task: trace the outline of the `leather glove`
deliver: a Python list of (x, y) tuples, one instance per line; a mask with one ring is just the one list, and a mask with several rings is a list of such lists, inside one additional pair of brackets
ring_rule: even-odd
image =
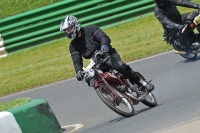
[(102, 45), (100, 49), (101, 49), (101, 51), (105, 53), (109, 52), (109, 47), (106, 45)]
[(176, 24), (175, 27), (175, 28), (180, 31), (186, 26), (184, 25)]
[(80, 71), (78, 71), (77, 75), (77, 79), (78, 81), (82, 81), (84, 77), (84, 74)]
[(183, 29), (187, 27), (187, 25), (183, 25), (177, 24), (175, 25), (175, 29), (179, 30), (179, 32), (180, 30), (182, 34), (185, 30), (183, 32)]

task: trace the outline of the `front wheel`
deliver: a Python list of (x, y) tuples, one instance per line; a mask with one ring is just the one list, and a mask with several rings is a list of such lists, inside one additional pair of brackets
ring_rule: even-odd
[(135, 113), (135, 112), (131, 99), (130, 99), (123, 94), (119, 92), (116, 88), (111, 86), (112, 87), (112, 91), (107, 85), (103, 84), (100, 84), (98, 88), (97, 87), (96, 91), (101, 100), (111, 109), (115, 112), (125, 117), (130, 117), (134, 115)]
[[(196, 58), (197, 57), (197, 53), (193, 53), (189, 54), (178, 54), (181, 56), (187, 59), (191, 60)], [(176, 40), (173, 42), (173, 46), (175, 50), (180, 51), (184, 51), (183, 45), (182, 47), (179, 42)]]
[(150, 107), (155, 107), (157, 105), (157, 101), (155, 97), (152, 92), (151, 93), (150, 92), (142, 102), (141, 100), (142, 103)]

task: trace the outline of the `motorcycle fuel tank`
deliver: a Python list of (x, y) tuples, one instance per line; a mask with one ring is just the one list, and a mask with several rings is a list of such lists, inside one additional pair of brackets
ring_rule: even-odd
[(107, 80), (106, 81), (113, 83), (114, 83), (117, 84), (115, 83), (120, 84), (119, 80), (117, 78), (114, 74), (108, 72), (104, 72), (106, 73), (103, 73), (103, 77)]

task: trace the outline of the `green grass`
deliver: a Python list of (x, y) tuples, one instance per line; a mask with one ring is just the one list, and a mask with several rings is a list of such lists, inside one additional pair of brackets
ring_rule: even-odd
[[(38, 0), (40, 1), (34, 0), (1, 0), (0, 3), (0, 10), (1, 8), (0, 19), (1, 19), (18, 14), (31, 10), (35, 9), (52, 4), (63, 0)], [(0, 111), (6, 110), (10, 108), (18, 106), (27, 102), (31, 100), (30, 98), (21, 98), (9, 102), (3, 103), (0, 104)], [(3, 87), (5, 84), (9, 84), (12, 80), (13, 81), (15, 80), (11, 78), (7, 78), (2, 82), (4, 82), (0, 88), (0, 90), (5, 90), (4, 94), (8, 94), (6, 92), (8, 91)], [(1, 74), (1, 72), (5, 70), (4, 69), (0, 69), (0, 76)], [(7, 59), (6, 63), (8, 63), (7, 66), (9, 63), (9, 61)], [(14, 69), (10, 68), (10, 70), (14, 70), (15, 68)], [(1, 93), (0, 96), (2, 96)], [(11, 93), (13, 93), (12, 91)], [(9, 72), (9, 69), (8, 70)], [(1, 76), (0, 77), (2, 78)]]
[(32, 98), (18, 98), (20, 99), (15, 99), (15, 100), (3, 103), (0, 104), (0, 112), (6, 110), (10, 109), (11, 108), (16, 107), (25, 103), (29, 102), (31, 99)]
[(0, 15), (0, 19), (15, 15), (21, 13), (31, 10), (46, 6), (50, 4), (52, 4), (63, 0), (0, 0), (0, 7), (1, 11)]
[[(7, 58), (0, 58), (1, 69), (0, 70), (0, 77), (1, 81), (0, 88), (0, 97), (14, 93), (26, 90), (33, 89), (42, 85), (63, 80), (74, 77), (75, 75), (74, 69), (68, 49), (69, 40), (65, 38), (58, 40), (54, 41), (14, 53), (9, 54)], [(158, 54), (164, 52), (172, 50), (172, 46), (168, 45), (164, 42), (161, 41), (163, 32), (163, 30), (160, 24), (154, 16), (153, 14), (141, 17), (140, 19), (134, 21), (110, 28), (104, 29), (112, 41), (111, 45), (116, 48), (118, 52), (121, 56), (123, 61), (127, 62)], [(32, 2), (36, 4), (29, 4), (33, 1), (26, 1), (31, 7), (23, 5), (22, 7), (27, 7), (27, 9), (19, 10), (15, 9), (22, 9), (19, 7), (12, 10), (9, 8), (10, 12), (6, 12), (6, 9), (1, 4), (10, 5), (16, 4), (17, 6), (21, 6), (15, 3), (11, 4), (7, 3), (13, 1), (1, 0), (0, 3), (0, 9), (5, 13), (0, 14), (0, 18), (12, 15), (42, 6), (46, 3), (46, 4), (51, 1), (39, 1), (44, 3), (42, 4), (34, 1)], [(191, 11), (191, 9), (184, 8), (180, 8), (181, 13)], [(4, 110), (7, 109), (0, 106), (0, 110)], [(200, 3), (200, 0), (196, 1)], [(57, 1), (53, 1), (50, 3)], [(21, 1), (22, 3), (25, 1)], [(18, 101), (15, 103), (19, 103)]]

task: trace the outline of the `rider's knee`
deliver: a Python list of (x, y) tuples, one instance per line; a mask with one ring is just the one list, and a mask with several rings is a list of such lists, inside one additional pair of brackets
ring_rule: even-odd
[(133, 72), (129, 65), (125, 64), (127, 63), (123, 63), (120, 65), (119, 66), (117, 70), (118, 71), (124, 76), (127, 78), (131, 77), (132, 76), (134, 71)]

